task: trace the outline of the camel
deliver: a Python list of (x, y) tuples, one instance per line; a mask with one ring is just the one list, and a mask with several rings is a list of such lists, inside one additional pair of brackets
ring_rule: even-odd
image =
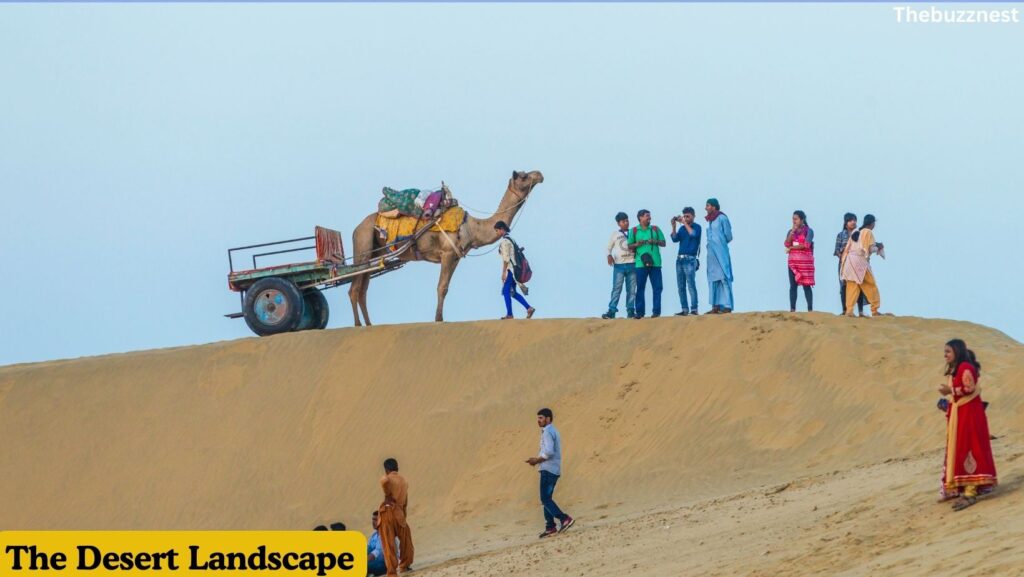
[[(434, 321), (442, 323), (444, 302), (451, 279), (459, 262), (470, 250), (495, 243), (501, 236), (493, 229), (495, 222), (504, 221), (510, 224), (525, 202), (535, 186), (544, 180), (541, 171), (526, 172), (514, 171), (495, 213), (485, 220), (468, 216), (456, 234), (430, 230), (421, 235), (416, 242), (415, 250), (405, 251), (400, 258), (404, 261), (424, 261), (441, 264), (441, 272), (437, 287), (437, 306)], [(381, 242), (375, 229), (376, 211), (363, 219), (353, 232), (353, 246), (354, 262), (359, 265), (380, 254)], [(367, 326), (371, 325), (367, 308), (367, 293), (370, 275), (360, 275), (352, 281), (349, 291), (355, 326), (361, 326), (359, 310)]]

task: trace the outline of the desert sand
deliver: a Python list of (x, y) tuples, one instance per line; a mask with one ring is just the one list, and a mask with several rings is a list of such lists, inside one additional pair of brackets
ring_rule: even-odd
[[(417, 543), (417, 572), (426, 575), (1023, 575), (1024, 558), (1024, 346), (997, 331), (969, 323), (911, 318), (844, 319), (824, 314), (747, 313), (713, 317), (652, 319), (641, 322), (576, 319), (402, 325), (309, 332), (177, 348), (0, 368), (0, 529), (305, 529), (337, 519), (368, 533), (369, 514), (378, 504), (382, 458), (395, 456), (410, 484), (411, 521)], [(987, 402), (1001, 484), (996, 492), (962, 513), (936, 503), (945, 420), (935, 406), (942, 370), (942, 344), (952, 337), (964, 338), (983, 362), (981, 386)], [(570, 532), (542, 541), (536, 472), (522, 462), (537, 451), (536, 409), (551, 406), (564, 441), (564, 472), (555, 499), (579, 520)]]

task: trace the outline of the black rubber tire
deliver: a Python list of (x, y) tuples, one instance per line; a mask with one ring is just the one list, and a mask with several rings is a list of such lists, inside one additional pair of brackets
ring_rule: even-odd
[(306, 290), (303, 294), (304, 304), (304, 309), (302, 317), (299, 324), (295, 330), (298, 331), (314, 329), (319, 330), (326, 328), (329, 318), (329, 307), (326, 298), (320, 290), (314, 288)]
[[(292, 331), (297, 327), (303, 316), (304, 305), (302, 294), (293, 282), (279, 277), (269, 277), (257, 281), (246, 291), (243, 315), (248, 326), (256, 335), (265, 336)], [(261, 299), (273, 299), (274, 302), (256, 302)]]

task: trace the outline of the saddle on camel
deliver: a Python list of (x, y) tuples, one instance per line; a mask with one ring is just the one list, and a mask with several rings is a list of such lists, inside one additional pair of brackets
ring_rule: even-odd
[(375, 222), (375, 228), (382, 243), (393, 251), (397, 249), (397, 243), (414, 237), (418, 232), (427, 227), (445, 233), (456, 233), (466, 219), (465, 210), (458, 206), (458, 201), (454, 199), (448, 187), (442, 182), (441, 188), (434, 190), (408, 189), (396, 190), (385, 186), (382, 191), (383, 196), (378, 204), (378, 210)]

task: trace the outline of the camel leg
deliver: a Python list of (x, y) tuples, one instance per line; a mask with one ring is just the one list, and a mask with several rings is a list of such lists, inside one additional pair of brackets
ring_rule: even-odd
[(371, 326), (371, 324), (368, 313), (367, 300), (368, 287), (370, 279), (370, 275), (363, 275), (361, 278), (361, 288), (358, 300), (366, 326)]
[(435, 318), (435, 322), (443, 322), (443, 311), (444, 301), (447, 294), (450, 282), (456, 268), (460, 260), (454, 252), (446, 252), (442, 254), (441, 263), (441, 271), (437, 291), (438, 297)]
[(352, 308), (354, 320), (354, 326), (358, 327), (362, 326), (360, 319), (358, 307), (360, 300), (361, 289), (360, 287), (363, 277), (359, 276), (354, 279), (350, 284), (350, 287), (348, 292)]

